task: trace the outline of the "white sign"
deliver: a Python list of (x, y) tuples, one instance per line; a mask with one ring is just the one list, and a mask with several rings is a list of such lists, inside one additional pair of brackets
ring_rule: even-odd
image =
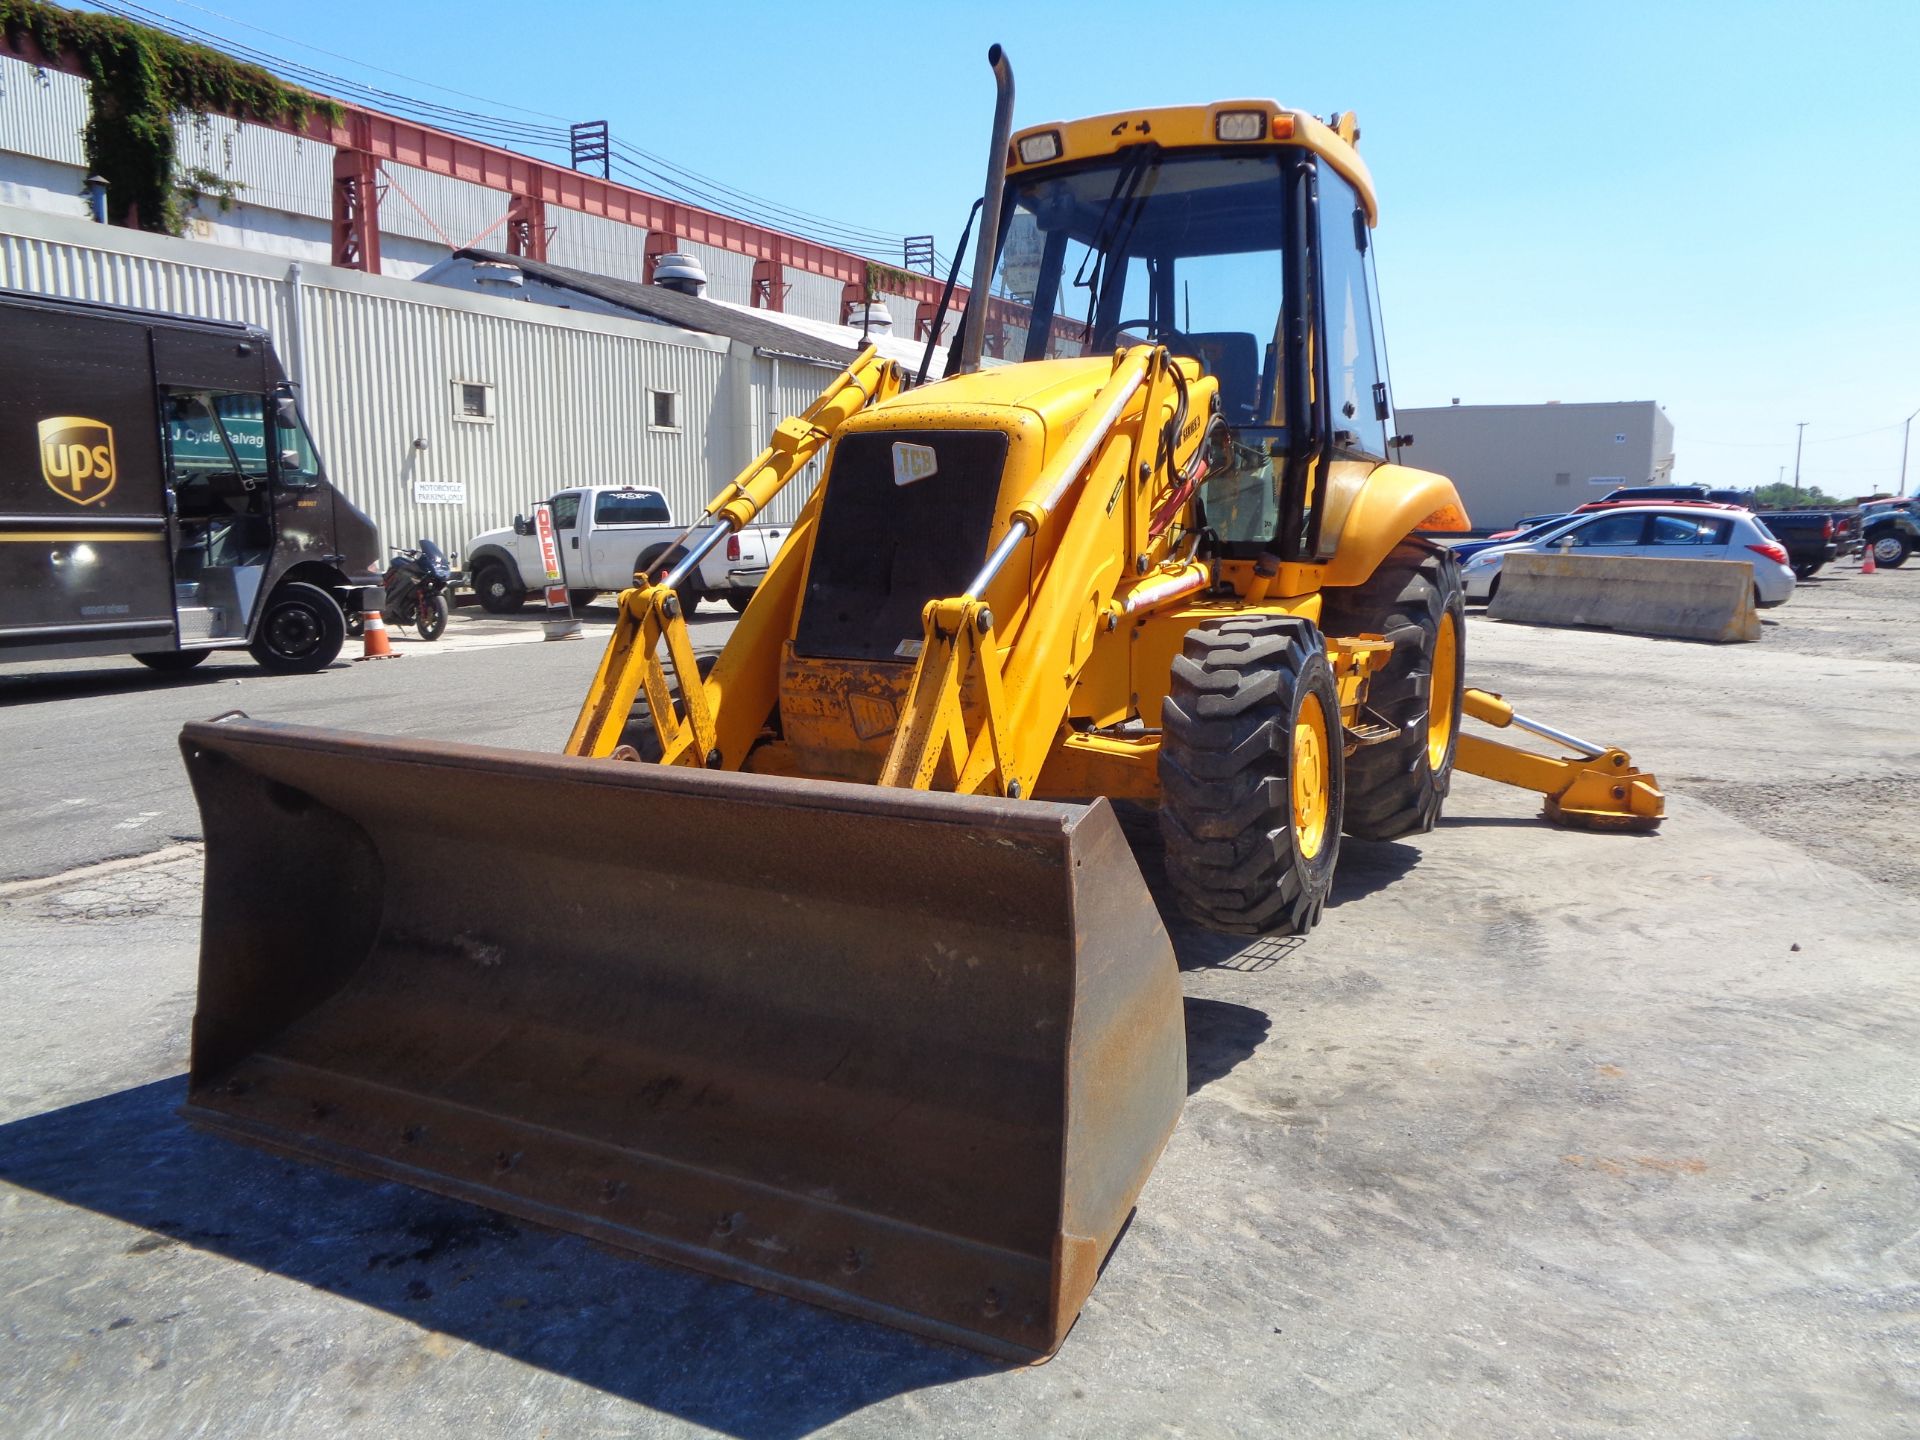
[(452, 504), (463, 505), (467, 503), (466, 486), (464, 480), (441, 481), (431, 481), (416, 478), (411, 485), (415, 504)]
[(1623, 444), (1627, 442), (1627, 436), (1623, 431), (1614, 435), (1614, 443), (1619, 444)]
[(1626, 485), (1625, 476), (1594, 476), (1589, 478), (1589, 484), (1599, 486), (1617, 487)]
[(892, 446), (893, 473), (896, 486), (904, 486), (933, 476), (937, 470), (937, 456), (932, 447), (908, 442), (895, 442)]

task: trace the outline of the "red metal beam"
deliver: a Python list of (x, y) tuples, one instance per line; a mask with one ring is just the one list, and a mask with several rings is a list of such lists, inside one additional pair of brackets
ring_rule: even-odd
[[(460, 179), (544, 204), (668, 233), (683, 242), (696, 242), (852, 284), (865, 283), (867, 260), (855, 254), (478, 142), (405, 119), (338, 102), (342, 116), (337, 123), (316, 115), (302, 125), (249, 121), (374, 157)], [(48, 55), (26, 34), (13, 39), (0, 33), (0, 50), (39, 66), (83, 74), (72, 57)], [(901, 289), (888, 291), (917, 301), (937, 303), (941, 287), (932, 277), (910, 276)], [(967, 292), (956, 288), (954, 304), (963, 304)]]

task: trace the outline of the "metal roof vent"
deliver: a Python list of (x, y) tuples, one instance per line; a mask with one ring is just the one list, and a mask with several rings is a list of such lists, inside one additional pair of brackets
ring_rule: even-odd
[(524, 272), (516, 265), (503, 262), (475, 262), (472, 267), (472, 278), (477, 286), (488, 289), (499, 288), (519, 289), (525, 285)]
[(888, 308), (882, 301), (851, 304), (846, 324), (850, 327), (872, 336), (886, 336), (892, 334), (893, 318)]
[(703, 296), (707, 287), (707, 276), (699, 261), (691, 255), (670, 251), (659, 256), (653, 271), (652, 283), (688, 295)]

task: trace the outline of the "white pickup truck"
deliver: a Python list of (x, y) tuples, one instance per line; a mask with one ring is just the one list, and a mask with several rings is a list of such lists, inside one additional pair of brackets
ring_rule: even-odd
[[(629, 589), (637, 571), (652, 570), (685, 528), (685, 522), (674, 517), (663, 493), (654, 488), (629, 486), (582, 486), (559, 492), (550, 499), (567, 589), (577, 610), (601, 592)], [(495, 614), (516, 611), (545, 580), (533, 523), (520, 515), (511, 527), (478, 534), (468, 542), (465, 553), (468, 581), (485, 608)], [(714, 548), (679, 592), (683, 609), (691, 617), (702, 598), (725, 599), (736, 611), (743, 610), (789, 526), (748, 527)]]

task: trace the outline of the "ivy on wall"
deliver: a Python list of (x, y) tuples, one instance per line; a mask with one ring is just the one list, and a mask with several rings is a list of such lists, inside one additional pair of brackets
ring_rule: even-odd
[(189, 117), (202, 122), (209, 113), (281, 126), (298, 126), (316, 114), (337, 122), (342, 113), (338, 104), (283, 82), (266, 71), (215, 51), (115, 16), (71, 11), (32, 0), (0, 0), (0, 29), (11, 43), (28, 36), (48, 53), (70, 59), (92, 83), (90, 117), (82, 134), (88, 170), (107, 181), (110, 206), (118, 222), (151, 231), (180, 234), (195, 197), (220, 190), (220, 180), (202, 169), (176, 170), (175, 120)]

